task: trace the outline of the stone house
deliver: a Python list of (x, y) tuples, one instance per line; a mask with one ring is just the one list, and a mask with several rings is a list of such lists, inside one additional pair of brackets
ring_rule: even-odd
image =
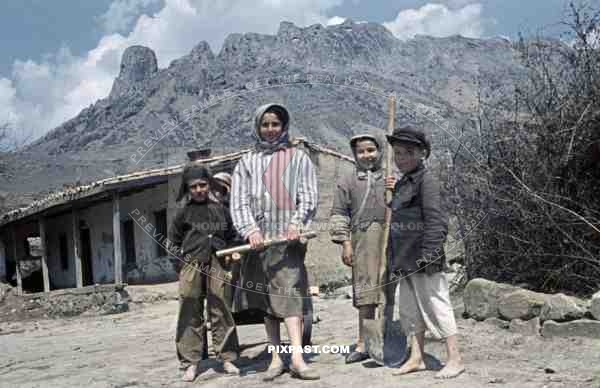
[[(13, 283), (21, 293), (80, 287), (97, 284), (144, 284), (176, 280), (176, 276), (167, 252), (162, 244), (178, 205), (175, 200), (180, 183), (183, 164), (117, 176), (56, 192), (23, 208), (15, 209), (0, 216), (0, 279)], [(337, 176), (353, 167), (352, 158), (298, 138), (295, 143), (308, 153), (317, 167), (320, 187), (319, 206), (314, 226), (320, 236), (310, 242), (307, 263), (311, 285), (315, 286), (344, 280), (350, 276), (349, 270), (340, 263), (339, 249), (330, 242), (327, 226)], [(249, 150), (196, 160), (195, 163), (209, 165), (214, 172), (232, 171), (239, 158)], [(32, 254), (31, 242), (39, 237), (38, 253)]]

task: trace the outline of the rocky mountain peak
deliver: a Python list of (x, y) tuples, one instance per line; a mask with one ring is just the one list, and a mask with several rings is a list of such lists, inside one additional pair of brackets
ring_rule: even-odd
[(292, 37), (292, 38), (300, 34), (302, 29), (294, 24), (294, 23), (287, 21), (282, 21), (280, 24), (277, 34), (277, 36), (284, 37)]
[(109, 98), (114, 99), (126, 93), (137, 86), (142, 82), (150, 78), (156, 74), (158, 70), (156, 55), (153, 50), (145, 46), (135, 45), (127, 48), (124, 52), (122, 56), (120, 71), (119, 75), (115, 80)]
[(188, 57), (195, 62), (207, 65), (214, 60), (215, 57), (209, 45), (206, 41), (202, 41), (193, 48), (190, 53)]

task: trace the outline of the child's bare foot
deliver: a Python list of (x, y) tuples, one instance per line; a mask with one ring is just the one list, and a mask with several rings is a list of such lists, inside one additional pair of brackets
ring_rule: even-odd
[(449, 360), (443, 369), (438, 372), (435, 376), (435, 378), (440, 379), (448, 379), (456, 377), (465, 371), (465, 367), (461, 359), (456, 360)]
[(239, 375), (240, 373), (240, 371), (232, 362), (228, 361), (224, 361), (223, 364), (223, 368), (227, 374), (234, 375)]
[(409, 359), (397, 370), (392, 373), (392, 375), (397, 376), (420, 371), (426, 370), (426, 366), (422, 359), (415, 360)]
[(285, 366), (282, 361), (278, 356), (277, 358), (273, 358), (270, 365), (267, 370), (264, 374), (263, 377), (263, 381), (269, 382), (282, 375), (285, 371)]
[(182, 378), (183, 381), (189, 382), (193, 382), (195, 379), (197, 375), (197, 365), (190, 365), (186, 370)]

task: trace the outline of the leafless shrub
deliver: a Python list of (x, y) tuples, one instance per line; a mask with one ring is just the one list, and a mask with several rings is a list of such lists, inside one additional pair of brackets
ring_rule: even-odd
[[(566, 291), (585, 295), (600, 289), (600, 52), (599, 48), (600, 8), (585, 3), (571, 4), (564, 25), (567, 29), (561, 41), (540, 38), (527, 41), (523, 39), (514, 46), (520, 53), (528, 77), (514, 87), (514, 95), (492, 106), (481, 100), (478, 115), (478, 133), (470, 137), (477, 150), (483, 157), (479, 163), (458, 148), (455, 153), (449, 194), (456, 203), (457, 216), (464, 231), (465, 261), (469, 278), (482, 277), (515, 284), (525, 284), (533, 289), (549, 292)], [(478, 221), (477, 227), (471, 228)]]

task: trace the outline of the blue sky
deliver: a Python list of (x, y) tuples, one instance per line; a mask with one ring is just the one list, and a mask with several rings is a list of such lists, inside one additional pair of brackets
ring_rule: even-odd
[(442, 36), (457, 34), (473, 37), (506, 36), (515, 38), (520, 31), (529, 34), (542, 31), (548, 35), (556, 35), (556, 25), (568, 4), (568, 0), (439, 0), (435, 2), (419, 0), (121, 0), (4, 0), (0, 8), (0, 49), (3, 54), (0, 58), (0, 124), (7, 123), (22, 137), (36, 138), (76, 114), (83, 108), (107, 95), (118, 71), (121, 52), (131, 44), (146, 44), (156, 51), (160, 67), (166, 67), (170, 61), (185, 54), (201, 40), (207, 40), (216, 53), (229, 32), (276, 33), (280, 20), (289, 20), (301, 26), (317, 23), (336, 23), (346, 18), (382, 23), (400, 39), (409, 39), (416, 34)]

